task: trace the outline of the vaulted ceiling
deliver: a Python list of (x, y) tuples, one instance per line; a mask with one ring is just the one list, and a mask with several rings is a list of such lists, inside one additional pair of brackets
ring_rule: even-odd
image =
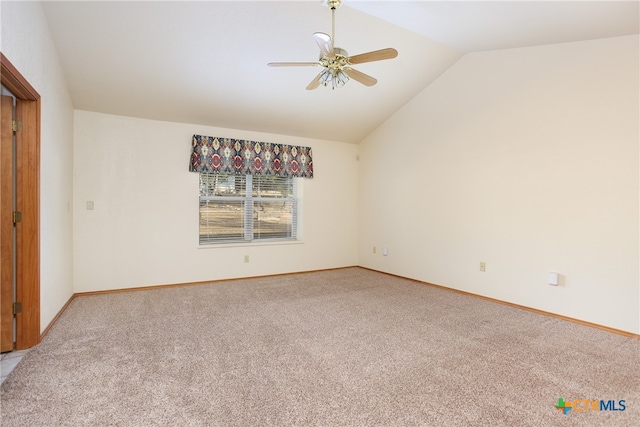
[(471, 52), (522, 47), (639, 34), (639, 1), (369, 1), (345, 0), (336, 12), (335, 43), (352, 55), (388, 47), (396, 48), (400, 54), (395, 59), (363, 64), (353, 67), (378, 79), (376, 86), (366, 87), (351, 79), (343, 88), (323, 87), (310, 91), (304, 89), (320, 70), (314, 67), (269, 68), (266, 63), (277, 61), (317, 61), (319, 50), (311, 35), (318, 31), (331, 34), (331, 12), (318, 0), (299, 1), (145, 1), (137, 2), (51, 1), (43, 2), (45, 13), (60, 59), (75, 108), (126, 116), (357, 143), (443, 73), (464, 54)]

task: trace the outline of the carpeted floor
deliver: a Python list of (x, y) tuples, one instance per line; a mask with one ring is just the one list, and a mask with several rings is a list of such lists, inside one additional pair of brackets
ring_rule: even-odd
[[(1, 386), (1, 426), (287, 426), (530, 426), (595, 425), (637, 426), (640, 420), (640, 340), (358, 268), (337, 270), (75, 298), (41, 343), (29, 352)], [(624, 401), (625, 411), (579, 411), (581, 405), (565, 414), (554, 407), (562, 397), (565, 402), (586, 399)]]

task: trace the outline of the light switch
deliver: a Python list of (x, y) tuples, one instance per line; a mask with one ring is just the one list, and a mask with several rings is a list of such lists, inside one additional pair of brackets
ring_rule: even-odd
[(87, 201), (86, 204), (86, 209), (89, 210), (94, 210), (94, 202), (92, 201)]
[(559, 282), (559, 274), (554, 272), (550, 272), (552, 273), (549, 273), (548, 281), (549, 285), (558, 286)]

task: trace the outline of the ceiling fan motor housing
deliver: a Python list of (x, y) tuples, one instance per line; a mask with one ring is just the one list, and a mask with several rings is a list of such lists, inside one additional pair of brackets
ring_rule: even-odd
[(349, 65), (348, 58), (348, 54), (346, 50), (340, 48), (334, 47), (334, 55), (331, 57), (320, 55), (319, 61), (321, 66), (333, 69), (340, 70)]

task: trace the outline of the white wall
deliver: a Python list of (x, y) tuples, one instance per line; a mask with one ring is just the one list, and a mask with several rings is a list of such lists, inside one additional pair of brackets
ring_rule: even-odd
[(39, 2), (3, 2), (1, 4), (1, 41), (0, 50), (37, 91), (41, 97), (41, 160), (40, 183), (40, 212), (41, 240), (40, 244), (41, 308), (41, 331), (45, 329), (73, 294), (72, 259), (72, 215), (71, 211), (72, 189), (73, 108), (66, 84), (41, 6)]
[[(298, 138), (186, 124), (147, 120), (83, 111), (75, 111), (74, 179), (74, 283), (76, 292), (192, 282), (293, 272), (357, 265), (357, 146), (345, 143)], [(313, 149), (314, 179), (303, 179), (303, 244), (198, 247), (198, 173), (188, 172), (192, 134), (255, 140), (285, 144), (309, 146)], [(94, 201), (94, 210), (87, 210), (86, 201)], [(250, 263), (244, 263), (244, 255), (249, 255)]]
[[(360, 144), (359, 257), (360, 265), (636, 333), (640, 333), (639, 294), (639, 43), (637, 35), (620, 38), (468, 54)], [(547, 285), (548, 272), (561, 273), (560, 287)], [(390, 253), (383, 257), (379, 248), (387, 245)], [(487, 272), (479, 272), (479, 262), (486, 262)]]

